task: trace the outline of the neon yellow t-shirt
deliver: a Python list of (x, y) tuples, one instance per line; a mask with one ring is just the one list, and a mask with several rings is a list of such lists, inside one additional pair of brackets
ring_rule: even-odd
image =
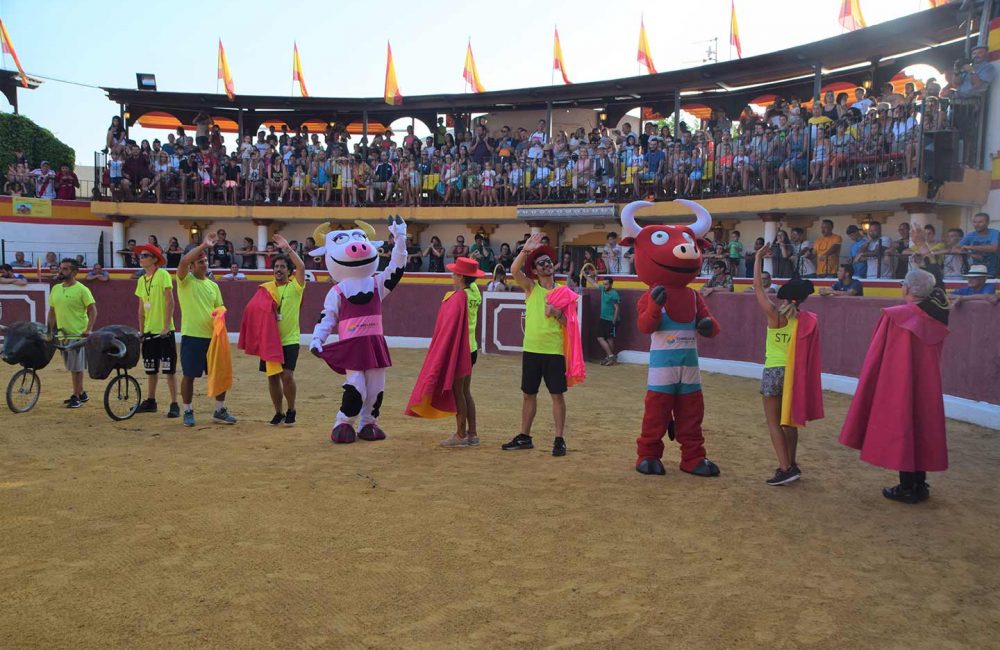
[(75, 337), (87, 330), (88, 321), (87, 308), (96, 303), (89, 288), (78, 281), (69, 287), (59, 284), (53, 287), (50, 294), (50, 305), (55, 313), (56, 327), (62, 330), (66, 337)]
[(779, 328), (767, 328), (765, 351), (765, 368), (779, 367), (786, 368), (788, 350), (795, 327), (795, 319), (788, 319), (786, 326)]
[(481, 293), (476, 283), (474, 282), (465, 289), (467, 300), (468, 315), (470, 342), (470, 352), (477, 352), (478, 346), (476, 336), (476, 329), (477, 325), (479, 308), (482, 302)]
[(299, 344), (301, 339), (300, 322), (299, 318), (301, 304), (304, 292), (304, 285), (300, 285), (296, 278), (292, 277), (286, 284), (280, 287), (273, 281), (266, 282), (262, 285), (272, 296), (279, 306), (278, 311), (280, 315), (278, 326), (282, 346)]
[(182, 279), (178, 278), (177, 295), (181, 310), (181, 334), (187, 336), (211, 339), (213, 332), (213, 325), (211, 313), (216, 307), (223, 306), (221, 294), (217, 283), (207, 278), (200, 280), (190, 272)]
[(545, 315), (546, 297), (554, 289), (545, 289), (536, 281), (532, 290), (525, 301), (526, 309), (523, 350), (534, 353), (563, 355), (563, 330), (558, 320)]
[(168, 331), (174, 331), (173, 314), (166, 314), (166, 299), (165, 292), (173, 289), (173, 279), (169, 272), (161, 268), (156, 271), (151, 278), (145, 275), (141, 276), (138, 280), (134, 295), (138, 297), (144, 308), (144, 318), (143, 333), (159, 334), (164, 328), (166, 322)]

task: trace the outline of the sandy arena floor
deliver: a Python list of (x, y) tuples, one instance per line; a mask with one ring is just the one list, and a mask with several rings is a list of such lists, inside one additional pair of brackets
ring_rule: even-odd
[[(631, 469), (644, 389), (644, 366), (592, 367), (587, 385), (569, 391), (568, 456), (551, 458), (551, 418), (546, 395), (541, 400), (534, 452), (501, 452), (499, 445), (516, 432), (520, 406), (518, 357), (481, 357), (474, 379), (484, 445), (480, 449), (447, 450), (437, 447), (452, 422), (414, 420), (400, 415), (424, 352), (397, 350), (382, 418), (390, 440), (334, 447), (327, 435), (341, 392), (336, 377), (312, 357), (301, 359), (299, 426), (275, 429), (266, 424), (272, 413), (256, 363), (236, 352), (237, 381), (229, 405), (241, 422), (233, 428), (211, 425), (205, 397), (196, 399), (201, 423), (192, 430), (157, 414), (114, 425), (95, 399), (79, 411), (61, 409), (69, 377), (54, 365), (44, 371), (41, 403), (27, 415), (0, 415), (0, 648), (218, 647), (593, 648), (950, 648), (995, 647), (1000, 637), (1000, 492), (995, 481), (1000, 447), (996, 432), (951, 422), (952, 471), (932, 477), (933, 499), (918, 507), (887, 502), (878, 491), (895, 477), (865, 464), (835, 442), (849, 400), (827, 393), (827, 420), (804, 433), (799, 447), (804, 479), (791, 487), (771, 488), (762, 483), (775, 466), (754, 381), (706, 375), (708, 449), (724, 473), (719, 479), (694, 478), (676, 470), (677, 448), (668, 446), (669, 475), (644, 477)], [(87, 381), (91, 396), (103, 394), (103, 383)], [(5, 385), (13, 369), (3, 365), (0, 380)]]

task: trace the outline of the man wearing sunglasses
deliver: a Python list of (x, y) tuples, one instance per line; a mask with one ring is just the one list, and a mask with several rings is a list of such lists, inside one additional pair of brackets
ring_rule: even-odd
[(521, 388), (523, 393), (521, 431), (509, 442), (501, 447), (505, 450), (533, 449), (531, 428), (537, 409), (537, 393), (543, 380), (552, 398), (555, 433), (552, 455), (557, 457), (566, 455), (566, 445), (563, 437), (566, 413), (564, 395), (567, 389), (566, 374), (566, 362), (563, 352), (563, 328), (566, 318), (562, 311), (547, 304), (546, 297), (556, 286), (554, 275), (555, 251), (542, 243), (543, 233), (535, 233), (528, 238), (524, 246), (512, 263), (511, 274), (525, 292), (526, 313), (525, 317)]

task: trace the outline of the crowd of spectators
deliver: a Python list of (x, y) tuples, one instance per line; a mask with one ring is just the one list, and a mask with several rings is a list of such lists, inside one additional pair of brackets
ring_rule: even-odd
[(14, 161), (8, 165), (4, 178), (2, 195), (16, 197), (72, 200), (77, 198), (77, 190), (80, 186), (79, 179), (68, 162), (62, 162), (56, 171), (48, 161), (42, 160), (37, 168), (33, 168), (22, 150), (14, 150)]

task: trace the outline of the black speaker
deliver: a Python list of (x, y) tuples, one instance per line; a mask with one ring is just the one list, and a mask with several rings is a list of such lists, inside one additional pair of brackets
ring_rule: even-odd
[(925, 181), (938, 183), (961, 181), (962, 177), (961, 167), (959, 163), (959, 147), (958, 130), (925, 132), (923, 138), (923, 177)]

